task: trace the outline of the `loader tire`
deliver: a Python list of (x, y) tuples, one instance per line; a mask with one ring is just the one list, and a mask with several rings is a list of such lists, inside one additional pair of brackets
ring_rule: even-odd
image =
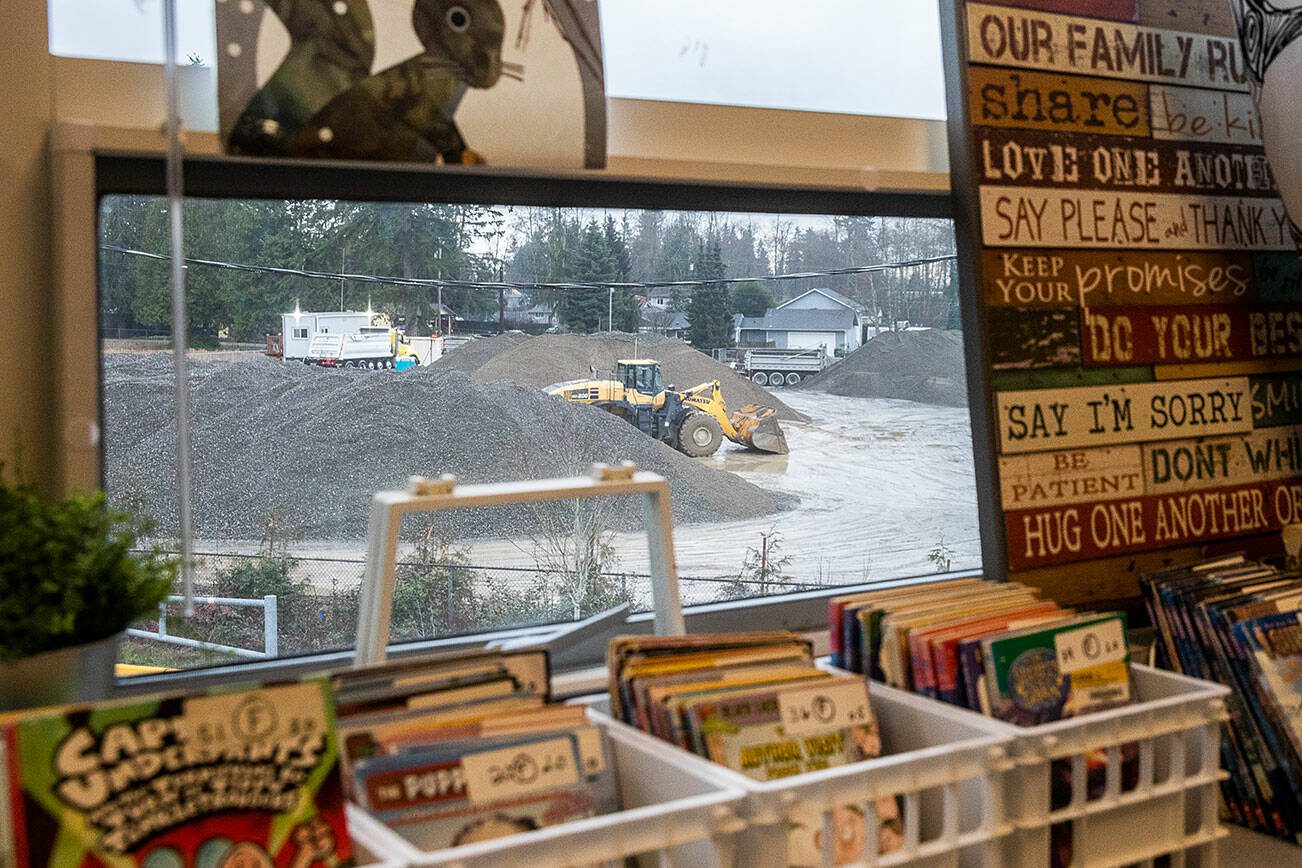
[(678, 450), (691, 457), (708, 457), (717, 451), (722, 441), (722, 431), (717, 420), (703, 413), (695, 412), (687, 416), (680, 425), (678, 435)]

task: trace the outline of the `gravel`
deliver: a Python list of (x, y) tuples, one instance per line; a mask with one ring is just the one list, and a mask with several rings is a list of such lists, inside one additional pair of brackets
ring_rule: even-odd
[[(196, 537), (207, 539), (261, 539), (272, 517), (282, 532), (303, 539), (351, 541), (365, 538), (369, 501), (375, 490), (401, 486), (409, 475), (451, 473), (466, 483), (542, 478), (583, 473), (590, 462), (629, 460), (669, 478), (677, 523), (754, 519), (792, 506), (791, 500), (766, 492), (732, 474), (682, 455), (602, 411), (563, 402), (535, 389), (504, 382), (483, 384), (442, 365), (405, 372), (328, 370), (262, 359), (252, 362), (195, 362), (191, 367)], [(104, 358), (106, 484), (114, 503), (155, 518), (159, 537), (177, 534), (171, 354), (113, 354)], [(531, 534), (557, 516), (536, 506), (503, 510), (476, 510), (447, 525), (450, 532), (465, 536)], [(641, 527), (639, 505), (628, 503), (610, 513), (609, 523), (620, 530)]]
[(838, 363), (802, 383), (799, 388), (848, 397), (904, 399), (926, 404), (959, 407), (967, 405), (964, 351), (961, 331), (925, 330), (883, 333), (872, 339)]
[(680, 340), (654, 336), (614, 333), (592, 335), (546, 334), (532, 337), (519, 333), (508, 333), (489, 339), (478, 340), (452, 351), (433, 365), (438, 369), (459, 370), (484, 383), (503, 380), (541, 388), (559, 382), (588, 378), (593, 367), (600, 378), (612, 378), (617, 359), (634, 358), (651, 358), (659, 360), (667, 383), (684, 388), (715, 380), (721, 381), (725, 401), (731, 411), (751, 403), (774, 408), (781, 420), (807, 421), (806, 417), (785, 404), (770, 392)]

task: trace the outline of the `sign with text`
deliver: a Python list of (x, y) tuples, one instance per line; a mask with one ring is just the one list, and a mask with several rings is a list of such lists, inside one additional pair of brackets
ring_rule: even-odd
[(981, 254), (985, 304), (990, 307), (1031, 307), (1225, 304), (1232, 301), (1252, 301), (1257, 297), (1253, 258), (1248, 254), (1213, 252), (1145, 252), (1065, 250), (986, 250)]
[(966, 134), (951, 136), (952, 189), (972, 210), (957, 243), (965, 280), (978, 286), (981, 373), (995, 417), (986, 455), (1004, 519), (995, 526), (1008, 572), (1036, 569), (1034, 580), (1057, 590), (1071, 589), (1073, 572), (1055, 565), (1193, 545), (1228, 536), (1269, 533), (1299, 510), (1289, 487), (1302, 473), (1302, 259), (1265, 149), (1247, 63), (1230, 4), (1212, 0), (953, 0), (943, 23), (950, 69), (949, 116)]
[(1147, 136), (1151, 134), (1149, 93), (1146, 85), (1111, 80), (974, 66), (969, 69), (969, 108), (973, 123), (984, 126), (1114, 135)]
[(1009, 561), (1014, 570), (1111, 556), (1147, 549), (1172, 547), (1226, 538), (1272, 532), (1302, 519), (1302, 478), (1283, 481), (1174, 493), (1095, 503), (1012, 511), (1005, 514)]
[(1302, 355), (1302, 310), (1295, 305), (1285, 306), (1210, 305), (1206, 306), (1137, 308), (1086, 308), (1081, 310), (1082, 358), (1087, 366), (1153, 364), (1179, 364), (1245, 361)]
[(1004, 392), (996, 394), (999, 435), (1003, 454), (1009, 454), (1247, 432), (1253, 428), (1248, 378), (1220, 379)]
[(1160, 248), (1194, 250), (1214, 250), (1228, 247), (1243, 250), (1281, 251), (1294, 249), (1290, 226), (1282, 201), (1275, 199), (1216, 197), (1192, 197), (1155, 193), (1118, 193), (1102, 191), (1046, 191), (1034, 188), (986, 186), (980, 189), (983, 241), (990, 247)]
[(1133, 190), (1199, 195), (1278, 196), (1276, 184), (1263, 150), (1257, 146), (1202, 144), (1112, 136), (1093, 136), (993, 128), (977, 130), (975, 160), (982, 183), (1042, 187)]
[(999, 464), (1002, 503), (1004, 511), (1136, 497), (1145, 494), (1141, 446), (1125, 446), (1049, 452), (1000, 457)]
[(468, 799), (472, 805), (506, 800), (544, 791), (578, 784), (579, 776), (573, 739), (568, 736), (542, 740), (512, 747), (466, 755), (461, 761)]
[(1242, 484), (1302, 476), (1302, 426), (1259, 429), (1245, 435), (1146, 444), (1143, 448), (1144, 493), (1150, 494)]
[(1237, 37), (1184, 33), (1129, 24), (1041, 12), (1023, 11), (979, 3), (967, 4), (968, 51), (971, 62), (1084, 74), (1137, 81), (1164, 82), (1247, 92), (1250, 86)]
[(1114, 618), (1072, 630), (1064, 631), (1054, 635), (1055, 655), (1059, 671), (1062, 675), (1069, 675), (1077, 671), (1124, 660), (1129, 656), (1129, 649), (1121, 618)]
[(873, 722), (866, 686), (860, 678), (853, 681), (830, 679), (826, 683), (807, 688), (793, 689), (779, 693), (778, 700), (782, 725), (789, 736), (797, 737), (823, 734), (856, 726), (864, 726)]
[(1252, 98), (1249, 94), (1152, 85), (1150, 89), (1151, 128), (1154, 138), (1193, 142), (1205, 142), (1229, 144), (1262, 145), (1260, 122)]
[(1254, 428), (1264, 428), (1291, 425), (1302, 425), (1302, 373), (1287, 373), (1252, 377), (1250, 383), (1251, 409)]

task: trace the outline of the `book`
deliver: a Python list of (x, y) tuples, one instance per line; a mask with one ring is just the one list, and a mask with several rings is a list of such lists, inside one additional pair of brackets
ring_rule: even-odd
[[(883, 751), (866, 680), (860, 674), (831, 672), (815, 667), (809, 642), (793, 633), (771, 631), (766, 633), (720, 634), (690, 637), (627, 637), (613, 640), (608, 650), (612, 706), (624, 721), (753, 779), (772, 781), (871, 759)], [(823, 841), (822, 812), (801, 804), (791, 807), (788, 848), (791, 865), (819, 865), (824, 844), (835, 850), (838, 865), (862, 859), (870, 839), (879, 853), (888, 853), (903, 845), (900, 807), (892, 796), (876, 800), (871, 816), (865, 816), (862, 805), (840, 805), (834, 812), (835, 840)]]
[(987, 673), (986, 685), (992, 716), (1023, 726), (1050, 722), (1120, 705), (1130, 701), (1129, 653), (1124, 613), (1100, 616), (1079, 616), (982, 638), (982, 653)]
[(16, 861), (19, 866), (216, 864), (351, 865), (352, 850), (345, 821), (332, 704), (328, 682), (317, 680), (208, 695), (174, 696), (32, 713), (6, 726), (5, 737)]

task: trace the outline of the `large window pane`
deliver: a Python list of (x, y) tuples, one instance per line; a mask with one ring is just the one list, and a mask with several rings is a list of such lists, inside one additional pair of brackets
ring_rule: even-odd
[[(354, 636), (370, 495), (419, 474), (454, 473), (464, 484), (583, 474), (591, 463), (627, 460), (668, 477), (673, 492), (678, 566), (688, 606), (980, 566), (974, 484), (950, 223), (936, 220), (423, 204), (193, 199), (186, 206), (198, 591), (213, 598), (188, 622), (175, 604), (129, 640), (131, 662), (178, 667), (345, 648)], [(641, 612), (651, 606), (645, 539), (638, 505), (618, 501), (488, 510), (404, 524), (394, 638), (412, 640), (577, 620), (626, 602)], [(170, 334), (163, 202), (153, 197), (109, 196), (102, 201), (101, 304), (105, 480), (111, 499), (154, 522), (150, 544), (170, 547), (177, 532)], [(688, 414), (707, 434), (750, 405), (771, 409), (790, 449), (786, 455), (747, 449), (722, 437), (694, 441), (684, 420), (664, 408), (695, 395), (705, 402)], [(570, 398), (600, 399), (601, 410), (543, 391), (568, 381), (593, 381)], [(715, 379), (725, 408), (716, 421), (708, 419)]]

